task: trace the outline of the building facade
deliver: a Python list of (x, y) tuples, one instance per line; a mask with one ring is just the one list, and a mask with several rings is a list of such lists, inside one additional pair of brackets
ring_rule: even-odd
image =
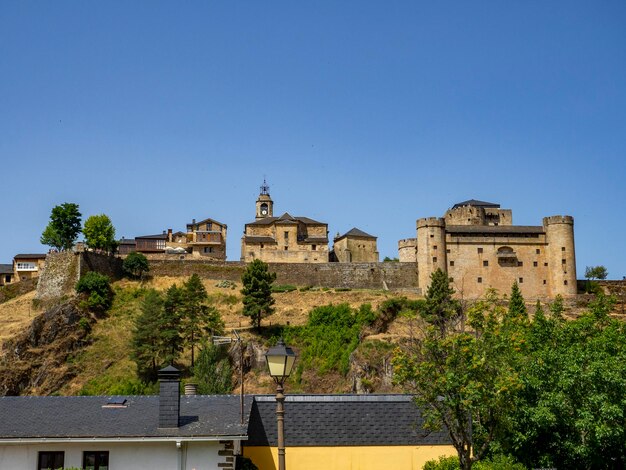
[(577, 294), (573, 219), (570, 215), (545, 217), (541, 226), (520, 226), (512, 224), (512, 210), (500, 208), (499, 204), (470, 200), (455, 205), (441, 218), (434, 217), (417, 219), (417, 238), (400, 240), (398, 245), (400, 262), (417, 262), (419, 287), (425, 292), (429, 285), (431, 274), (439, 268), (447, 273), (458, 295), (469, 298), (482, 296), (487, 288), (494, 288), (501, 292), (509, 292), (513, 283), (517, 282), (525, 298), (552, 298), (558, 295), (569, 297)]
[(14, 258), (13, 263), (14, 279), (17, 281), (22, 281), (38, 277), (45, 264), (46, 254), (17, 254)]
[(333, 242), (333, 248), (331, 260), (344, 263), (377, 263), (379, 260), (379, 253), (377, 249), (377, 238), (364, 232), (357, 228), (353, 228), (343, 235), (337, 235)]
[(264, 181), (256, 205), (255, 221), (245, 225), (244, 232), (241, 242), (241, 261), (248, 262), (259, 259), (265, 262), (298, 263), (325, 263), (329, 261), (328, 238), (328, 224), (305, 217), (295, 217), (286, 212), (279, 217), (273, 217), (273, 205), (267, 185)]
[(195, 257), (222, 261), (226, 260), (226, 247), (227, 225), (210, 218), (207, 218), (198, 222), (194, 219), (187, 227), (186, 242), (191, 250), (192, 255)]

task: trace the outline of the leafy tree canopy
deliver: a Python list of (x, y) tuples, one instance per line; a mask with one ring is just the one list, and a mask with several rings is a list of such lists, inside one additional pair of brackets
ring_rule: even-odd
[(69, 250), (72, 248), (81, 230), (81, 215), (78, 205), (73, 203), (64, 203), (53, 208), (51, 212), (50, 220), (42, 234), (40, 241), (42, 244), (50, 246), (60, 251)]
[(109, 253), (115, 251), (117, 244), (115, 237), (115, 229), (109, 217), (104, 214), (90, 216), (85, 222), (84, 225), (83, 232), (87, 246), (92, 249)]
[(272, 314), (274, 302), (272, 295), (272, 284), (276, 279), (276, 274), (270, 272), (268, 264), (260, 260), (256, 259), (248, 265), (242, 276), (243, 289), (240, 291), (243, 295), (243, 315), (250, 317), (252, 325), (257, 328), (260, 327), (261, 319)]
[(123, 262), (123, 269), (126, 274), (130, 277), (138, 279), (143, 277), (149, 271), (149, 264), (148, 260), (144, 254), (137, 252), (133, 251), (127, 255)]
[(585, 270), (585, 278), (590, 279), (594, 279), (603, 280), (607, 278), (608, 274), (606, 267), (601, 265), (597, 266), (587, 266)]

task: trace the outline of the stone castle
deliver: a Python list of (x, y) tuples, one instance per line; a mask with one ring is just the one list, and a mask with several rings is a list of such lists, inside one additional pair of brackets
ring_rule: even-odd
[(456, 204), (446, 212), (443, 218), (433, 217), (417, 219), (417, 237), (398, 241), (399, 262), (416, 263), (418, 274), (418, 285), (424, 294), (429, 285), (431, 274), (439, 268), (451, 278), (455, 290), (461, 297), (474, 298), (481, 296), (487, 288), (494, 288), (502, 292), (509, 292), (514, 281), (518, 283), (523, 295), (528, 298), (544, 298), (559, 295), (569, 297), (577, 294), (573, 217), (569, 216), (557, 216), (545, 217), (541, 226), (520, 226), (512, 224), (512, 210), (501, 209), (499, 204), (470, 200)]

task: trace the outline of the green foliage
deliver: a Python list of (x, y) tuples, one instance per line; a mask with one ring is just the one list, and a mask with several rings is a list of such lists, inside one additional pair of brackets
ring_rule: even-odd
[(269, 266), (262, 261), (257, 259), (250, 263), (247, 267), (242, 276), (243, 289), (240, 291), (243, 295), (243, 315), (250, 317), (252, 325), (257, 328), (260, 328), (261, 319), (272, 314), (274, 310), (273, 308), (274, 300), (272, 296), (272, 285), (276, 278), (276, 273), (269, 273)]
[(604, 280), (608, 277), (608, 272), (605, 266), (600, 265), (598, 266), (587, 266), (585, 270), (585, 279), (595, 279)]
[(94, 271), (90, 271), (81, 278), (77, 283), (75, 289), (80, 294), (85, 294), (87, 297), (87, 305), (89, 309), (97, 313), (102, 313), (109, 309), (112, 303), (113, 297), (113, 292), (110, 286), (110, 281), (107, 276)]
[(442, 336), (445, 334), (445, 330), (450, 326), (450, 324), (460, 316), (461, 310), (459, 302), (451, 297), (455, 291), (450, 285), (450, 279), (440, 268), (431, 274), (431, 282), (428, 288), (422, 313), (425, 320), (438, 328)]
[(149, 272), (149, 264), (148, 260), (144, 254), (137, 252), (133, 251), (127, 255), (123, 262), (123, 270), (127, 276), (137, 279), (141, 279), (145, 274)]
[(133, 377), (125, 378), (121, 379), (108, 376), (103, 376), (92, 379), (86, 383), (80, 391), (78, 395), (85, 396), (120, 395), (148, 395), (158, 393), (158, 384), (155, 382), (151, 383), (147, 383)]
[(343, 287), (341, 288), (335, 288), (335, 292), (347, 292), (352, 290), (351, 288)]
[(72, 248), (81, 230), (81, 216), (78, 205), (73, 203), (64, 203), (53, 208), (51, 212), (50, 221), (43, 232), (40, 241), (42, 244), (50, 246), (60, 251), (69, 250)]
[(399, 259), (397, 257), (391, 258), (387, 256), (383, 259), (383, 262), (399, 262)]
[(224, 348), (218, 347), (204, 341), (193, 369), (194, 380), (198, 383), (198, 392), (203, 395), (210, 394), (229, 394), (232, 390), (232, 368), (230, 364), (228, 355)]
[(525, 470), (526, 468), (524, 465), (516, 461), (513, 457), (501, 454), (499, 454), (490, 458), (477, 462), (473, 466), (473, 470)]
[(520, 291), (518, 283), (514, 282), (512, 286), (508, 309), (508, 313), (507, 317), (509, 320), (518, 322), (527, 320), (528, 315), (524, 299)]
[(117, 243), (115, 239), (115, 229), (109, 217), (104, 214), (91, 216), (84, 222), (83, 232), (87, 246), (92, 249), (109, 253), (114, 252), (117, 247)]
[(161, 329), (165, 314), (164, 307), (164, 301), (161, 295), (154, 289), (147, 290), (147, 292), (141, 305), (141, 314), (135, 318), (132, 340), (132, 350), (131, 357), (136, 364), (139, 377), (148, 381), (152, 381), (156, 380), (158, 371), (161, 364), (165, 361), (165, 357), (169, 351), (169, 347), (164, 344), (164, 340)]
[(431, 460), (426, 462), (423, 467), (423, 470), (460, 470), (460, 466), (458, 457), (454, 456), (449, 457), (441, 457), (436, 460)]
[(414, 317), (417, 311), (423, 306), (424, 302), (421, 300), (409, 300), (405, 297), (396, 297), (383, 301), (379, 307), (376, 318), (372, 326), (375, 332), (382, 332), (386, 331), (390, 323), (394, 321), (399, 315)]
[(273, 285), (271, 289), (272, 294), (273, 293), (282, 293), (291, 292), (297, 290), (297, 287), (293, 285)]
[(353, 309), (347, 304), (319, 306), (310, 312), (308, 321), (305, 327), (295, 331), (303, 347), (301, 362), (302, 367), (312, 367), (322, 372), (335, 370), (345, 375), (349, 370), (349, 364), (350, 356), (360, 342), (362, 327), (370, 324), (376, 319), (376, 315), (369, 304), (364, 304), (358, 309)]

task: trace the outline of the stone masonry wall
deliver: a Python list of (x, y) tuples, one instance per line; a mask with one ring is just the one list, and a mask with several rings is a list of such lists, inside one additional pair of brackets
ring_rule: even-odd
[[(417, 289), (417, 266), (411, 263), (385, 262), (381, 263), (270, 263), (270, 270), (277, 273), (277, 284), (291, 284), (299, 286), (317, 286), (335, 288), (398, 289)], [(237, 262), (211, 263), (203, 261), (186, 259), (177, 261), (167, 260), (150, 261), (150, 274), (161, 276), (188, 276), (195, 274), (205, 278), (222, 279), (234, 281), (239, 281), (247, 263)]]

